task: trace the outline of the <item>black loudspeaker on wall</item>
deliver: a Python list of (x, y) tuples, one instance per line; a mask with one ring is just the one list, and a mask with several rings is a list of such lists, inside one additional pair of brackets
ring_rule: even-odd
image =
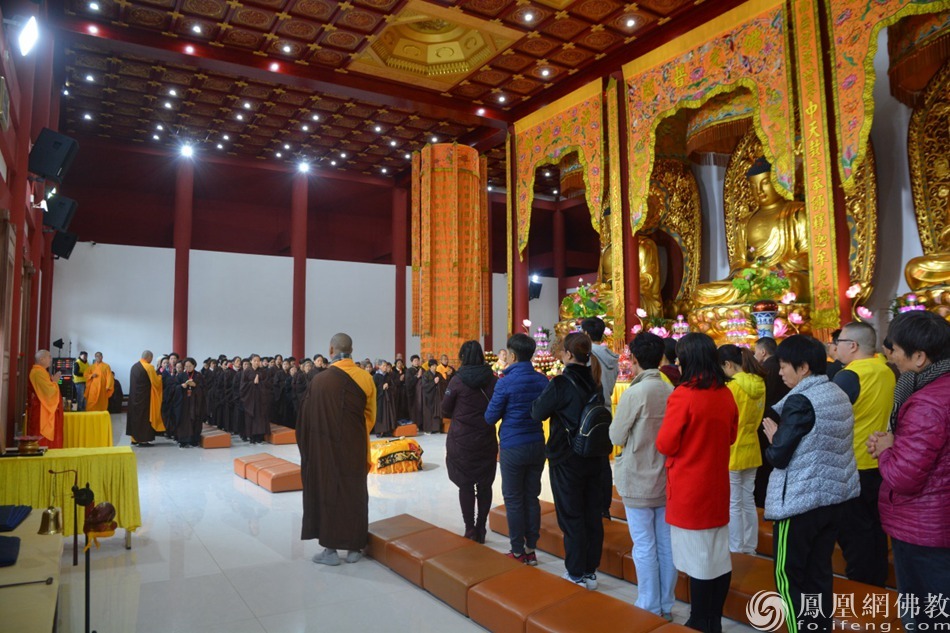
[(78, 143), (71, 138), (43, 127), (29, 155), (29, 171), (44, 179), (61, 184), (67, 173), (79, 148)]
[(53, 255), (63, 259), (69, 258), (74, 248), (78, 238), (75, 234), (63, 232), (57, 232), (52, 241), (51, 250)]
[(44, 225), (58, 231), (67, 231), (78, 206), (76, 201), (63, 196), (55, 196), (48, 200), (48, 209), (44, 214)]
[(542, 285), (540, 282), (530, 281), (529, 284), (529, 300), (538, 299), (541, 295)]

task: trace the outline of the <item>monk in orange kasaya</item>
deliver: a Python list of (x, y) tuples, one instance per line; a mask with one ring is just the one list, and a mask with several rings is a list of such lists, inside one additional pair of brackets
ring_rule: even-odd
[(39, 444), (52, 448), (63, 448), (63, 402), (58, 383), (61, 377), (59, 371), (51, 378), (49, 371), (51, 360), (50, 351), (40, 349), (35, 356), (35, 363), (29, 372), (28, 397), (28, 434), (42, 437)]
[(85, 394), (86, 402), (86, 411), (107, 411), (109, 399), (114, 391), (114, 376), (110, 366), (103, 361), (103, 356), (101, 352), (96, 352), (94, 356), (94, 363), (87, 371), (86, 390)]

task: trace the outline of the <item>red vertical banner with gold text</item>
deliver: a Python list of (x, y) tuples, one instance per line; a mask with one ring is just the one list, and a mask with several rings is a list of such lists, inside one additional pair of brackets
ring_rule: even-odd
[(795, 0), (791, 3), (797, 54), (797, 72), (803, 143), (806, 207), (808, 212), (813, 327), (817, 329), (834, 329), (840, 325), (840, 314), (837, 299), (837, 268), (835, 242), (834, 200), (830, 168), (831, 162), (829, 140), (831, 133), (827, 126), (826, 98), (819, 17), (817, 4), (812, 0)]

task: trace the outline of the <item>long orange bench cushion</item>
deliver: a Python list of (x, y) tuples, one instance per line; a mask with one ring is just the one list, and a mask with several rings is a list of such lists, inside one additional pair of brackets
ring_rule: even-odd
[(428, 591), (464, 615), (468, 616), (468, 592), (471, 587), (492, 577), (523, 567), (521, 563), (487, 547), (462, 547), (436, 556), (424, 561), (422, 571), (423, 587)]
[(234, 458), (234, 470), (235, 474), (243, 478), (246, 478), (246, 469), (249, 464), (259, 461), (269, 459), (273, 459), (276, 457), (268, 453), (260, 453)]
[(274, 493), (302, 490), (301, 468), (299, 464), (287, 463), (261, 468), (258, 474), (258, 485), (267, 490)]
[(527, 619), (533, 614), (587, 590), (575, 584), (545, 571), (532, 567), (522, 567), (491, 578), (473, 586), (469, 591), (468, 600), (469, 618), (494, 633), (525, 633)]
[(230, 433), (218, 430), (203, 432), (201, 438), (201, 447), (205, 449), (226, 448), (230, 448), (231, 444), (231, 438)]
[[(500, 505), (493, 508), (489, 514), (489, 528), (494, 532), (507, 536), (509, 533), (506, 513), (506, 509), (504, 505)], [(544, 500), (540, 500), (541, 516), (555, 511), (555, 507), (553, 503)]]
[(475, 542), (437, 527), (405, 536), (391, 541), (386, 544), (386, 556), (389, 568), (419, 586), (423, 586), (422, 568), (425, 561), (430, 558), (463, 547), (476, 546)]
[(263, 468), (289, 463), (283, 458), (274, 457), (272, 458), (253, 462), (247, 465), (246, 472), (246, 479), (254, 484), (258, 484), (258, 477), (259, 471)]
[[(683, 602), (689, 603), (689, 577), (682, 572), (678, 571), (678, 576), (675, 588), (675, 598)], [(631, 553), (625, 554), (622, 561), (623, 565), (623, 579), (634, 584), (638, 584), (637, 576), (635, 566)]]
[(418, 429), (417, 424), (413, 423), (411, 424), (399, 425), (394, 429), (393, 434), (394, 437), (414, 437), (418, 435)]
[(627, 523), (604, 520), (604, 537), (602, 554), (598, 571), (619, 578), (623, 577), (623, 557), (631, 553), (633, 546)]
[(563, 539), (563, 533), (558, 525), (556, 512), (541, 514), (540, 536), (538, 541), (537, 548), (560, 558), (565, 558), (566, 556)]
[(271, 444), (277, 445), (296, 444), (296, 437), (295, 430), (290, 428), (275, 424), (270, 424), (270, 432), (265, 436), (265, 440)]
[(547, 607), (528, 616), (525, 633), (601, 633), (605, 631), (620, 633), (645, 633), (653, 631), (667, 624), (667, 620), (615, 598), (596, 592), (584, 591)]
[(391, 541), (412, 534), (434, 528), (437, 526), (407, 514), (401, 514), (396, 516), (370, 523), (368, 530), (369, 537), (366, 554), (388, 567), (388, 559), (386, 555), (386, 544)]

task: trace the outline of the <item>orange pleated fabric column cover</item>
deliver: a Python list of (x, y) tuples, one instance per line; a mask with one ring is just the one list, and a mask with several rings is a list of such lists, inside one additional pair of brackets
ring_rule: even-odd
[(421, 352), (424, 360), (430, 355), (437, 358), (443, 353), (455, 360), (460, 344), (467, 339), (480, 339), (482, 332), (482, 300), (488, 270), (487, 213), (482, 164), (477, 151), (470, 147), (451, 144), (426, 145), (417, 160), (413, 160), (412, 246), (413, 276), (413, 334), (421, 336)]

